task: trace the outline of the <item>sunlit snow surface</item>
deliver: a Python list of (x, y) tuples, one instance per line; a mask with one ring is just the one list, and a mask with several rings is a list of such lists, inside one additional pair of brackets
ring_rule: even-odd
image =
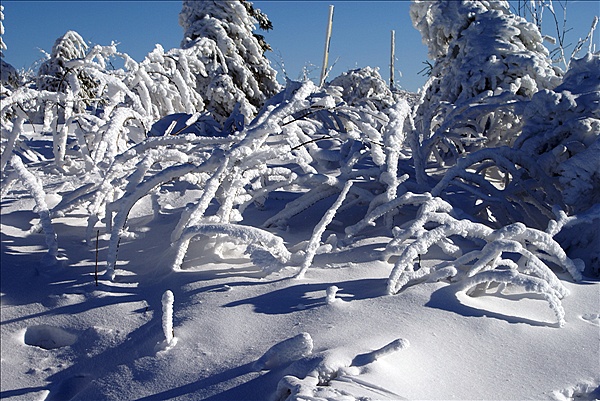
[[(1, 197), (1, 398), (11, 400), (246, 400), (250, 401), (452, 399), (600, 399), (600, 285), (598, 280), (600, 200), (600, 175), (599, 54), (575, 60), (566, 74), (553, 67), (536, 26), (510, 13), (506, 2), (413, 2), (412, 17), (436, 58), (431, 78), (419, 96), (391, 90), (375, 68), (351, 70), (320, 87), (311, 82), (288, 82), (280, 92), (251, 30), (252, 23), (240, 3), (185, 2), (182, 20), (186, 33), (182, 48), (164, 51), (160, 45), (140, 64), (117, 52), (115, 44), (87, 49), (74, 31), (56, 42), (54, 56), (36, 85), (55, 82), (58, 75), (68, 76), (69, 90), (55, 92), (32, 85), (2, 88)], [(249, 39), (233, 41), (221, 28), (229, 9), (245, 17), (228, 27)], [(106, 59), (123, 56), (127, 70), (107, 70)], [(250, 50), (252, 62), (230, 54), (234, 44)], [(260, 89), (251, 69), (275, 85)], [(222, 17), (202, 18), (205, 5)], [(203, 36), (214, 27), (218, 31), (215, 41)]]
[[(588, 280), (575, 284), (565, 276), (563, 282), (571, 294), (563, 300), (567, 324), (557, 329), (554, 316), (544, 300), (530, 294), (504, 292), (469, 296), (452, 288), (457, 285), (443, 282), (412, 286), (396, 295), (385, 295), (390, 265), (376, 259), (390, 238), (374, 237), (357, 240), (349, 249), (339, 254), (318, 253), (303, 279), (291, 279), (287, 272), (265, 276), (234, 248), (224, 250), (221, 257), (202, 253), (200, 241), (187, 258), (181, 272), (174, 273), (163, 263), (164, 239), (177, 223), (177, 211), (186, 204), (185, 196), (172, 196), (171, 206), (153, 220), (149, 202), (138, 205), (131, 217), (139, 239), (122, 241), (114, 283), (101, 276), (97, 287), (94, 280), (95, 246), (84, 246), (85, 222), (77, 213), (52, 220), (59, 240), (59, 265), (47, 267), (39, 262), (45, 251), (43, 234), (29, 232), (38, 219), (28, 195), (18, 191), (2, 200), (2, 400), (147, 400), (170, 399), (257, 400), (284, 399), (294, 390), (321, 399), (349, 400), (356, 399), (572, 399), (580, 394), (591, 399), (598, 396), (599, 284)], [(156, 345), (164, 342), (161, 298), (168, 288), (174, 293), (173, 324), (177, 344), (165, 351)], [(308, 236), (313, 229), (299, 218), (287, 236)], [(109, 240), (101, 230), (98, 246), (101, 274)], [(373, 353), (400, 338), (407, 344), (373, 358)], [(252, 214), (257, 221), (270, 214), (265, 210)], [(424, 265), (435, 263), (435, 259), (422, 261)]]

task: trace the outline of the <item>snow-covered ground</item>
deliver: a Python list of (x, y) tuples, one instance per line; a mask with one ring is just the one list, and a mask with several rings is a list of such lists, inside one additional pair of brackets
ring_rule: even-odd
[[(18, 400), (256, 400), (285, 399), (291, 393), (307, 394), (304, 399), (547, 399), (593, 399), (599, 397), (600, 284), (587, 278), (575, 284), (565, 273), (557, 272), (570, 293), (563, 301), (566, 324), (559, 329), (553, 312), (542, 297), (530, 294), (504, 292), (471, 296), (456, 291), (456, 284), (445, 281), (412, 286), (395, 295), (387, 295), (386, 282), (393, 265), (379, 259), (389, 239), (373, 230), (340, 253), (318, 252), (304, 278), (293, 278), (293, 270), (266, 275), (234, 246), (222, 250), (221, 258), (203, 250), (203, 241), (192, 242), (181, 271), (172, 272), (164, 255), (183, 206), (199, 195), (194, 191), (162, 191), (160, 215), (154, 217), (149, 197), (144, 198), (130, 213), (129, 222), (138, 239), (121, 239), (114, 282), (103, 276), (110, 235), (100, 228), (97, 242), (100, 277), (95, 285), (96, 241), (86, 246), (86, 213), (75, 210), (51, 221), (58, 238), (58, 265), (48, 266), (42, 263), (47, 250), (44, 234), (33, 230), (39, 221), (31, 196), (17, 185), (2, 201), (1, 337), (2, 349), (1, 399)], [(312, 225), (328, 207), (327, 200), (293, 218), (283, 236), (291, 242), (310, 237)], [(38, 170), (47, 190), (46, 203), (50, 209), (77, 183), (58, 180)], [(173, 340), (170, 345), (165, 342), (162, 296), (169, 289), (173, 294)], [(259, 224), (288, 201), (284, 192), (279, 199), (269, 199), (263, 211), (252, 210), (253, 223)], [(351, 210), (331, 221), (325, 238), (355, 219)], [(434, 251), (422, 265), (434, 264), (436, 255)]]
[[(511, 13), (506, 1), (413, 1), (410, 14), (435, 58), (429, 81), (417, 95), (393, 89), (370, 67), (349, 71), (318, 87), (312, 81), (278, 83), (252, 27), (264, 15), (241, 2), (185, 2), (182, 17), (187, 34), (181, 48), (165, 51), (160, 45), (140, 63), (117, 51), (115, 44), (90, 48), (75, 31), (61, 36), (37, 76), (3, 78), (1, 90), (1, 367), (0, 398), (10, 400), (163, 400), (334, 401), (422, 399), (589, 400), (600, 398), (600, 157), (600, 54), (589, 54), (570, 60), (566, 73), (555, 67), (537, 26)], [(107, 59), (123, 58), (125, 69), (107, 69)]]

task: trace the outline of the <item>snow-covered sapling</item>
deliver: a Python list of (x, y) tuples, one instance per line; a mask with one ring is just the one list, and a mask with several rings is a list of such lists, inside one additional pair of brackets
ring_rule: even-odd
[(175, 345), (177, 341), (174, 336), (173, 321), (173, 310), (174, 296), (171, 290), (167, 290), (162, 297), (162, 326), (165, 337), (165, 343), (166, 349)]
[(331, 286), (327, 288), (326, 293), (326, 300), (327, 304), (331, 304), (335, 302), (336, 300), (336, 296), (339, 289), (337, 286)]

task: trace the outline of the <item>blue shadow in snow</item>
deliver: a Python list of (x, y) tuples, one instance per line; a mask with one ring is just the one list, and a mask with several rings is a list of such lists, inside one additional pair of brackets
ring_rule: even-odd
[(334, 283), (314, 283), (300, 284), (284, 288), (254, 297), (229, 303), (224, 306), (228, 307), (232, 307), (249, 304), (253, 305), (255, 312), (266, 314), (285, 314), (307, 309), (318, 307), (326, 304), (326, 289), (334, 285), (339, 288), (337, 297), (348, 301), (370, 299), (386, 295), (386, 287), (387, 279), (381, 278), (379, 279), (364, 279)]
[[(559, 327), (555, 324), (534, 320), (522, 317), (513, 316), (485, 310), (466, 305), (460, 302), (456, 295), (457, 291), (456, 286), (452, 285), (448, 285), (433, 292), (429, 300), (424, 306), (447, 311), (466, 317), (480, 317), (493, 318), (505, 321), (512, 324), (523, 323), (533, 326), (552, 327)], [(528, 294), (534, 298), (536, 294)]]

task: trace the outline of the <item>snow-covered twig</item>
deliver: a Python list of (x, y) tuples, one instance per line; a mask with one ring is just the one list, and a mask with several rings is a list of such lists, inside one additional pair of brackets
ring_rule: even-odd
[(296, 278), (302, 279), (311, 264), (321, 240), (321, 237), (327, 226), (333, 219), (337, 211), (340, 207), (345, 199), (353, 183), (352, 181), (347, 181), (342, 189), (340, 194), (332, 206), (327, 211), (315, 227), (312, 235), (306, 247), (304, 260), (299, 270), (296, 275)]

